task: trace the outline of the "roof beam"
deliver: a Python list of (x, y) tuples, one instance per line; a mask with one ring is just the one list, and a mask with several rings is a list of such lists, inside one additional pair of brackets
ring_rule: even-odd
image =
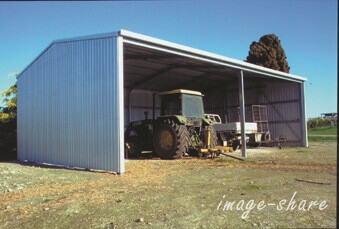
[(175, 65), (172, 65), (168, 66), (162, 69), (160, 69), (148, 76), (144, 79), (136, 82), (131, 86), (131, 90), (132, 90), (147, 82), (148, 82), (157, 77), (171, 70), (176, 67)]
[(213, 74), (211, 73), (206, 73), (202, 74), (198, 76), (200, 78), (196, 79), (192, 79), (194, 80), (191, 79), (186, 81), (185, 82), (172, 87), (166, 90), (171, 90), (178, 89), (179, 87), (184, 89), (186, 87), (190, 85), (205, 79), (209, 77), (209, 76)]
[(163, 59), (178, 58), (178, 57), (173, 55), (167, 54), (135, 54), (124, 54), (124, 60), (137, 60), (156, 59)]
[(178, 65), (178, 67), (182, 67), (185, 68), (189, 67), (191, 69), (199, 69), (197, 70), (206, 69), (225, 69), (225, 67), (221, 66), (208, 65), (198, 64), (180, 64), (182, 65)]

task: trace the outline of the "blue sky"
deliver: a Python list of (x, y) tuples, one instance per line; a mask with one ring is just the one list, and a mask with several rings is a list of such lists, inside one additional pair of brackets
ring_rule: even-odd
[(314, 117), (324, 112), (336, 112), (337, 108), (337, 1), (333, 0), (313, 1), (277, 1), (237, 1), (158, 1), (90, 2), (0, 2), (0, 92), (6, 89), (16, 81), (10, 73), (22, 71), (53, 39), (120, 30), (121, 28), (171, 41), (234, 58), (242, 60), (246, 58), (251, 42), (258, 39), (265, 34), (274, 33), (279, 36), (286, 54), (291, 69), (290, 73), (307, 77), (306, 89), (307, 111), (307, 117)]

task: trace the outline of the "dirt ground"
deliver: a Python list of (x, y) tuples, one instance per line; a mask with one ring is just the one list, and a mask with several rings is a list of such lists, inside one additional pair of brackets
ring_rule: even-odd
[[(319, 227), (334, 228), (336, 224), (336, 212), (337, 146), (336, 142), (313, 142), (308, 149), (302, 148), (268, 148), (249, 150), (248, 157), (244, 162), (229, 158), (205, 159), (187, 158), (169, 161), (156, 159), (130, 160), (126, 161), (126, 174), (120, 175), (63, 169), (54, 167), (23, 164), (16, 162), (0, 162), (0, 228), (141, 228), (145, 227), (164, 228), (213, 228), (220, 227), (237, 228), (241, 227), (280, 228), (312, 228)], [(245, 219), (240, 216), (248, 209), (236, 210), (236, 204), (243, 200), (246, 205), (251, 200), (257, 204), (261, 201), (278, 204), (283, 198), (288, 202), (280, 212), (275, 206), (269, 205), (261, 210), (253, 208)], [(316, 200), (320, 203), (326, 200), (326, 209), (320, 210), (318, 205), (306, 210), (311, 202)], [(285, 210), (295, 191), (294, 199), (298, 207), (293, 210)], [(223, 210), (225, 201), (235, 201), (234, 209)], [(300, 205), (304, 199), (305, 208)], [(240, 151), (233, 154), (240, 155)]]

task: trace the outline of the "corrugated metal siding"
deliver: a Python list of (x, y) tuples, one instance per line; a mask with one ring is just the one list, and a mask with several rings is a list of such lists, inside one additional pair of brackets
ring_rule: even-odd
[[(300, 119), (301, 115), (300, 104), (300, 87), (299, 83), (289, 82), (282, 82), (272, 81), (267, 83), (267, 87), (264, 88), (263, 91), (267, 98), (274, 104), (272, 105), (267, 105), (268, 114), (270, 130), (273, 138), (279, 137), (281, 134), (285, 134), (289, 141), (294, 141), (294, 143), (290, 143), (287, 145), (294, 146), (302, 146), (301, 135), (301, 126)], [(259, 96), (259, 103), (267, 103), (267, 101), (263, 96)], [(284, 123), (280, 115), (282, 116), (284, 120), (288, 121), (288, 124)], [(276, 108), (273, 110), (273, 106)], [(279, 122), (281, 123), (274, 123)]]
[[(301, 117), (302, 114), (300, 102), (300, 84), (293, 82), (277, 80), (266, 81), (258, 83), (258, 81), (245, 79), (245, 89), (246, 121), (252, 121), (251, 107), (250, 105), (262, 104), (267, 106), (269, 125), (272, 139), (276, 138), (283, 134), (285, 134), (290, 143), (283, 143), (290, 146), (302, 146), (302, 132)], [(239, 102), (237, 87), (239, 86), (235, 83), (226, 87), (224, 91), (215, 91), (206, 94), (204, 98), (205, 110), (206, 113), (215, 113), (220, 115), (224, 121), (225, 113), (229, 122), (239, 121), (239, 117), (237, 114), (237, 109)], [(256, 87), (260, 87), (265, 97), (260, 93)], [(280, 115), (289, 123), (287, 124), (283, 121)], [(272, 104), (272, 105), (267, 101), (269, 100)]]
[[(131, 96), (130, 100), (131, 104), (131, 118), (130, 122), (146, 119), (145, 118), (144, 112), (147, 111), (148, 113), (148, 118), (151, 119), (153, 115), (153, 93), (155, 92), (149, 91), (136, 89), (131, 92), (130, 96)], [(125, 128), (127, 127), (129, 123), (128, 106), (128, 90), (125, 90)], [(158, 117), (160, 114), (160, 100), (159, 96), (156, 96), (155, 99), (156, 104), (155, 105), (156, 109), (155, 110), (155, 117)]]
[(24, 160), (80, 167), (123, 172), (123, 165), (121, 165), (121, 133), (119, 129), (120, 122), (119, 111), (119, 78), (119, 65), (117, 56), (118, 52), (117, 38), (111, 37), (98, 39), (58, 43), (54, 44), (18, 78), (18, 159)]

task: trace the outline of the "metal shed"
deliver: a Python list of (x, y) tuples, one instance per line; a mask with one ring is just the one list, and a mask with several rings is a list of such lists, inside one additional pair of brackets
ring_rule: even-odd
[[(144, 118), (144, 111), (152, 111), (152, 93), (178, 88), (198, 90), (204, 94), (205, 112), (210, 113), (222, 113), (240, 106), (240, 120), (243, 125), (246, 118), (246, 107), (256, 104), (267, 105), (270, 130), (273, 138), (285, 133), (288, 139), (285, 145), (307, 147), (304, 84), (306, 78), (273, 70), (208, 52), (124, 30), (116, 32), (64, 39), (54, 41), (24, 69), (18, 77), (18, 159), (36, 162), (112, 171), (124, 173), (124, 129), (129, 122)], [(156, 116), (159, 112), (159, 101), (156, 101)], [(246, 147), (242, 147), (243, 156), (246, 152)]]

